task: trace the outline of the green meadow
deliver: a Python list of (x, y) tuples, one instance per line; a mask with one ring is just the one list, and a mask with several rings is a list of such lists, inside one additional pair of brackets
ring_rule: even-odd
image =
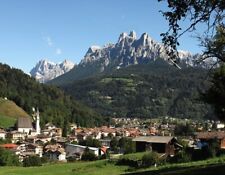
[(64, 163), (46, 164), (42, 166), (38, 167), (27, 167), (29, 168), (22, 167), (0, 167), (0, 175), (117, 175), (121, 174), (142, 175), (223, 175), (225, 171), (225, 157), (218, 157), (220, 158), (215, 158), (207, 160), (194, 162), (185, 163), (177, 164), (168, 164), (156, 167), (142, 168), (138, 169), (134, 169), (127, 166), (118, 166), (106, 160), (103, 160), (91, 162), (84, 162)]

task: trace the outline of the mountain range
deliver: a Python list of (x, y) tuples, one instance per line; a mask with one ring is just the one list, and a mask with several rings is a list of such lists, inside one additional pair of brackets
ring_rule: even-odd
[(94, 109), (103, 116), (118, 117), (138, 117), (149, 118), (167, 115), (182, 118), (201, 118), (205, 116), (209, 118), (215, 117), (211, 107), (203, 103), (200, 99), (201, 93), (205, 91), (210, 83), (207, 80), (207, 68), (211, 67), (213, 60), (207, 60), (198, 64), (198, 60), (201, 54), (192, 54), (186, 51), (179, 51), (179, 58), (178, 63), (181, 70), (176, 68), (168, 58), (165, 47), (161, 44), (155, 41), (146, 33), (142, 34), (140, 38), (137, 38), (136, 32), (132, 31), (129, 34), (125, 33), (120, 34), (118, 41), (114, 44), (108, 44), (102, 47), (98, 46), (91, 46), (79, 64), (74, 66), (71, 70), (47, 82), (49, 84), (57, 85), (67, 93), (88, 106)]
[[(137, 38), (136, 32), (132, 31), (129, 34), (125, 33), (120, 34), (117, 43), (113, 44), (107, 44), (103, 47), (97, 46), (91, 46), (88, 50), (83, 58), (80, 63), (68, 72), (49, 82), (57, 85), (61, 85), (69, 83), (73, 81), (94, 76), (100, 73), (106, 73), (115, 70), (130, 66), (130, 65), (145, 64), (152, 62), (160, 58), (164, 60), (170, 64), (172, 64), (168, 58), (165, 47), (161, 44), (152, 39), (147, 33), (143, 33), (140, 38)], [(213, 60), (207, 60), (204, 62), (198, 63), (198, 59), (200, 56), (200, 54), (192, 54), (186, 51), (179, 51), (179, 58), (178, 62), (180, 67), (201, 67), (208, 68), (213, 64)]]
[(75, 65), (73, 62), (66, 60), (65, 60), (62, 62), (57, 64), (49, 61), (46, 59), (41, 59), (36, 65), (30, 72), (31, 76), (33, 77), (37, 80), (42, 83), (45, 83), (71, 70)]

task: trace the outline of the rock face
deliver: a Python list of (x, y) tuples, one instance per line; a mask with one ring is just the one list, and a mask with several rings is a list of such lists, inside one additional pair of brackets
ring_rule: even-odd
[[(101, 71), (105, 71), (108, 67), (112, 68), (113, 67), (117, 69), (131, 65), (138, 64), (145, 64), (151, 61), (154, 61), (159, 58), (163, 59), (169, 62), (165, 47), (161, 44), (153, 40), (147, 33), (143, 33), (138, 40), (135, 31), (131, 31), (130, 34), (124, 33), (120, 34), (117, 44), (109, 44), (103, 47), (95, 46), (90, 47), (84, 57), (81, 61), (79, 65), (96, 64), (101, 65)], [(198, 64), (197, 59), (200, 55), (196, 54), (194, 55), (189, 52), (185, 51), (179, 51), (180, 63), (186, 66), (193, 66), (208, 67), (209, 62)]]
[(31, 76), (38, 80), (39, 82), (44, 83), (45, 83), (65, 73), (69, 71), (73, 68), (74, 68), (75, 64), (70, 61), (66, 60), (58, 64), (51, 62), (46, 59), (41, 59), (36, 65), (30, 72)]

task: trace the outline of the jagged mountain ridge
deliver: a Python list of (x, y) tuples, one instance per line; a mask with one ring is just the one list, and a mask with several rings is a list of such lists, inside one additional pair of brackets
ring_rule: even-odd
[(45, 83), (67, 72), (71, 70), (75, 65), (73, 62), (66, 60), (65, 60), (62, 62), (57, 64), (49, 61), (46, 59), (41, 59), (36, 65), (30, 72), (31, 76), (35, 78), (37, 80), (42, 83)]
[[(142, 34), (138, 40), (136, 33), (131, 30), (130, 34), (124, 33), (120, 34), (117, 44), (108, 44), (102, 47), (98, 46), (94, 46), (90, 47), (84, 57), (79, 64), (79, 65), (67, 73), (51, 81), (51, 83), (59, 85), (65, 84), (75, 80), (86, 78), (100, 73), (109, 72), (113, 70), (123, 68), (131, 65), (142, 64), (146, 64), (150, 62), (154, 61), (160, 58), (167, 61), (170, 65), (171, 64), (166, 53), (165, 47), (161, 44), (152, 39), (147, 33)], [(205, 68), (210, 67), (211, 63), (209, 61), (198, 63), (197, 61), (201, 54), (192, 54), (186, 51), (179, 51), (180, 65), (187, 67), (203, 67)]]
[[(120, 34), (117, 44), (109, 44), (101, 48), (100, 46), (93, 46), (89, 48), (86, 54), (82, 60), (80, 64), (85, 64), (88, 62), (92, 62), (100, 60), (104, 57), (104, 66), (107, 67), (110, 63), (114, 61), (117, 65), (117, 69), (123, 67), (130, 66), (128, 65), (143, 64), (147, 63), (150, 61), (154, 61), (159, 58), (163, 59), (169, 62), (168, 55), (166, 54), (166, 50), (163, 44), (157, 42), (150, 37), (147, 33), (143, 33), (139, 39), (134, 31), (131, 31), (129, 35), (125, 33)], [(198, 63), (197, 61), (201, 54), (193, 54), (187, 51), (180, 50), (178, 52), (180, 60), (178, 62), (187, 66), (195, 67), (196, 66), (203, 67), (207, 68), (211, 62), (208, 60), (206, 62)], [(104, 69), (102, 66), (102, 72)]]

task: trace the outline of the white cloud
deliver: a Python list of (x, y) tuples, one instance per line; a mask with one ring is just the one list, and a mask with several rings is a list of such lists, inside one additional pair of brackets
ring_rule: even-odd
[(56, 49), (56, 54), (58, 55), (62, 54), (62, 50), (59, 48)]
[(49, 45), (51, 47), (53, 44), (52, 39), (49, 37), (46, 38), (47, 40), (48, 47)]
[(44, 40), (50, 48), (51, 47), (53, 46), (53, 42), (51, 38), (52, 37), (46, 36), (48, 37), (43, 37)]

